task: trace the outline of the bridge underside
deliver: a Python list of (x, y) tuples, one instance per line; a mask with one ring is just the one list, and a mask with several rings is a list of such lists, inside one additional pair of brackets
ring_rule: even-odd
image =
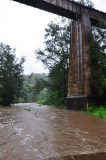
[(90, 103), (90, 105), (95, 105), (97, 102), (97, 105), (102, 102), (106, 103), (106, 100), (101, 98), (98, 99), (98, 97), (94, 99), (93, 97), (89, 97), (90, 93), (90, 91), (89, 80), (91, 75), (90, 60), (89, 54), (90, 52), (90, 46), (92, 35), (92, 25), (99, 26), (100, 24), (104, 24), (105, 21), (106, 23), (106, 13), (101, 12), (78, 4), (78, 3), (67, 0), (17, 0), (13, 0), (15, 1), (35, 7), (66, 17), (74, 20), (72, 23), (72, 31), (71, 35), (72, 35), (71, 39), (72, 45), (71, 43), (72, 52), (71, 50), (70, 63), (68, 79), (68, 91), (66, 103), (68, 109), (79, 109), (77, 110), (86, 109)]
[(82, 13), (87, 14), (90, 18), (91, 24), (94, 26), (99, 26), (104, 28), (105, 27), (106, 29), (106, 24), (104, 24), (104, 21), (106, 21), (106, 13), (100, 11), (86, 6), (84, 6), (76, 2), (69, 0), (12, 0), (14, 1), (25, 4), (29, 6), (30, 6), (44, 10), (58, 15), (63, 16), (67, 18), (74, 19), (72, 20), (77, 20), (81, 17)]

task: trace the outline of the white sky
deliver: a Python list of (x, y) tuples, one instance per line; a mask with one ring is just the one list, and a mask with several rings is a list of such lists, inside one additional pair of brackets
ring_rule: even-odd
[[(43, 41), (44, 43), (44, 39), (45, 29), (50, 21), (55, 19), (57, 16), (52, 14), (38, 9), (14, 2), (10, 0), (0, 0), (0, 43), (3, 42), (1, 43), (9, 44), (12, 48), (16, 48), (16, 54), (19, 58), (23, 56), (27, 57), (26, 58), (26, 61), (24, 67), (24, 73), (26, 74), (30, 74), (31, 72), (38, 73), (48, 72), (43, 66), (41, 63), (36, 60), (35, 61), (35, 57), (34, 50), (38, 48), (43, 48), (44, 46)], [(96, 8), (102, 11), (106, 12), (106, 0), (93, 0), (91, 1), (95, 4), (95, 8)]]

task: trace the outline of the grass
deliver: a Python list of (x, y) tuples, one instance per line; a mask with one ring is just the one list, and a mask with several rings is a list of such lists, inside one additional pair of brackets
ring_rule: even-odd
[(46, 100), (42, 99), (40, 99), (35, 102), (38, 103), (40, 105), (45, 105)]
[(46, 99), (40, 99), (35, 102), (38, 104), (40, 105), (38, 106), (47, 105), (48, 105), (55, 108), (62, 109), (66, 109), (64, 105), (60, 105), (52, 104), (48, 104)]
[(87, 113), (95, 117), (102, 119), (106, 118), (106, 107), (101, 106), (100, 108), (91, 109), (94, 107), (90, 107), (87, 112), (89, 112)]

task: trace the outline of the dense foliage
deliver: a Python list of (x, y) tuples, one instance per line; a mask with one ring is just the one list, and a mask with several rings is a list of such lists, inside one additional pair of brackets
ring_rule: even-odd
[(98, 28), (93, 27), (92, 33), (93, 31), (93, 36), (91, 46), (90, 57), (91, 73), (90, 84), (91, 92), (91, 96), (96, 96), (96, 97), (100, 96), (98, 97), (106, 96), (106, 30), (105, 30)]
[(26, 102), (30, 103), (28, 102), (34, 102), (40, 100), (38, 101), (46, 99), (48, 93), (47, 92), (48, 80), (48, 76), (46, 74), (40, 73), (42, 74), (37, 74), (31, 73), (30, 75), (26, 75), (24, 76), (24, 80), (23, 84), (24, 83), (22, 91), (21, 89), (21, 93), (20, 97), (15, 101), (19, 103), (20, 102), (26, 103)]
[(46, 102), (48, 104), (53, 104), (57, 105), (64, 104), (67, 93), (68, 70), (69, 64), (70, 43), (70, 25), (69, 20), (63, 18), (61, 19), (60, 19), (58, 23), (54, 23), (54, 22), (49, 23), (47, 28), (44, 30), (46, 31), (45, 38), (45, 48), (43, 51), (39, 49), (40, 50), (36, 50), (36, 57), (43, 62), (43, 63), (49, 70), (49, 81), (48, 88), (49, 96)]
[(22, 58), (21, 59), (19, 62), (15, 55), (15, 49), (13, 49), (8, 45), (6, 45), (2, 43), (0, 45), (0, 98), (1, 102), (4, 106), (9, 105), (20, 95), (20, 92), (22, 88), (23, 84), (23, 66), (22, 66), (25, 60), (26, 59)]
[(82, 5), (92, 8), (94, 8), (94, 5), (92, 1), (88, 0), (78, 0), (78, 4), (79, 3)]
[(97, 118), (103, 119), (106, 118), (106, 106), (103, 107), (103, 106), (98, 107), (100, 108), (96, 108), (93, 106), (89, 108), (87, 112), (88, 114)]

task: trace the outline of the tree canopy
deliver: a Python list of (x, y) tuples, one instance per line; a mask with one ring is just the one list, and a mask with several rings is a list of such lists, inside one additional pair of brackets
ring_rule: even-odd
[(23, 64), (25, 61), (26, 60), (22, 57), (20, 61), (16, 58), (15, 51), (15, 49), (13, 49), (8, 45), (6, 45), (2, 43), (0, 45), (0, 96), (2, 100), (3, 105), (6, 106), (11, 104), (20, 93), (21, 88), (22, 90), (23, 82)]
[(68, 73), (69, 63), (70, 45), (70, 31), (71, 31), (70, 27), (70, 23), (68, 19), (63, 18), (59, 20), (58, 23), (53, 22), (49, 23), (46, 29), (45, 28), (46, 33), (44, 39), (45, 37), (45, 48), (43, 51), (39, 49), (35, 51), (37, 59), (41, 60), (45, 66), (49, 69), (49, 78), (48, 85), (49, 91), (48, 89), (49, 95), (47, 102), (48, 101), (47, 103), (52, 104), (64, 104), (66, 95), (67, 95), (67, 89)]
[(91, 44), (90, 57), (91, 76), (90, 81), (91, 96), (105, 96), (106, 94), (106, 30), (101, 29), (96, 27), (93, 27), (92, 30), (93, 35)]

